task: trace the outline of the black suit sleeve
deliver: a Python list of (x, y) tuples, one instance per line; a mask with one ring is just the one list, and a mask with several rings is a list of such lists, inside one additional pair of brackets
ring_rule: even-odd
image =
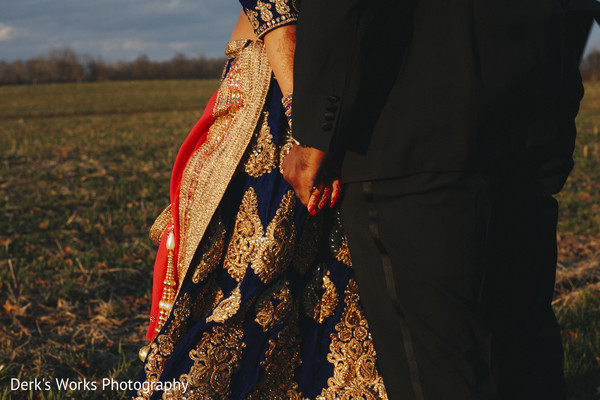
[(368, 147), (371, 131), (386, 100), (393, 82), (399, 71), (410, 41), (412, 12), (415, 0), (303, 0), (297, 25), (297, 40), (294, 67), (293, 136), (304, 145), (327, 151), (349, 150), (365, 154)]

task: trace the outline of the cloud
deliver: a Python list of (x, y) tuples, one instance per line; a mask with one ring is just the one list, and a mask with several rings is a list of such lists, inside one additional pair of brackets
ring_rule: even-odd
[(151, 46), (150, 44), (138, 39), (129, 39), (131, 40), (126, 40), (122, 43), (122, 47), (120, 47), (124, 50), (141, 51), (142, 51)]
[(3, 23), (0, 23), (0, 42), (7, 42), (11, 40), (16, 36), (15, 34), (15, 30), (14, 28)]
[[(111, 39), (107, 40), (104, 40), (99, 43), (103, 51), (107, 52), (122, 51), (136, 51), (138, 52), (143, 51), (155, 45), (154, 43), (146, 42), (142, 40), (138, 39)], [(86, 43), (74, 43), (74, 46), (79, 48), (84, 47)], [(95, 47), (94, 41), (89, 41), (87, 44)]]
[(190, 43), (188, 42), (172, 42), (167, 45), (170, 49), (178, 51), (183, 51), (190, 47)]
[(239, 2), (218, 0), (97, 0), (92, 2), (77, 0), (13, 0), (8, 8), (0, 1), (0, 60), (25, 59), (46, 53), (52, 47), (69, 47), (78, 53), (100, 56), (109, 61), (134, 59), (141, 54), (146, 54), (151, 60), (168, 60), (180, 52), (192, 57), (201, 54), (220, 57), (241, 9)]

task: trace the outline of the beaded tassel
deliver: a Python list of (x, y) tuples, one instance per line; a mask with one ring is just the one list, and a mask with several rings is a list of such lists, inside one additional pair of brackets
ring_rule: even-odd
[(175, 299), (175, 289), (176, 283), (174, 279), (174, 264), (173, 260), (174, 256), (175, 240), (173, 232), (170, 232), (167, 240), (166, 247), (168, 251), (168, 260), (166, 276), (163, 282), (163, 292), (162, 297), (159, 303), (159, 308), (160, 310), (158, 323), (156, 327), (156, 334), (160, 331), (167, 319), (173, 306)]

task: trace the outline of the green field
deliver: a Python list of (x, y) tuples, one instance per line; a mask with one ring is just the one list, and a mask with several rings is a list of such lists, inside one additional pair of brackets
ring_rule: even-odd
[[(148, 238), (148, 230), (155, 218), (168, 203), (168, 185), (171, 166), (179, 146), (200, 115), (209, 96), (217, 86), (217, 81), (140, 81), (98, 83), (0, 87), (0, 337), (0, 399), (111, 399), (125, 397), (121, 392), (101, 389), (102, 378), (134, 379), (140, 366), (136, 352), (146, 341), (144, 336), (149, 306), (151, 273), (155, 248)], [(560, 196), (561, 210), (558, 277), (555, 306), (561, 324), (566, 354), (566, 371), (571, 399), (595, 399), (600, 382), (600, 158), (598, 131), (600, 127), (600, 84), (590, 84), (578, 120), (580, 131), (576, 153), (577, 166)], [(20, 392), (10, 392), (11, 378), (49, 380), (65, 378), (80, 382), (97, 381), (98, 390), (63, 390)]]

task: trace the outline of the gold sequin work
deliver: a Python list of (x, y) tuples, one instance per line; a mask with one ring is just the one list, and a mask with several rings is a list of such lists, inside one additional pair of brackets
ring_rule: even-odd
[(289, 282), (285, 281), (279, 281), (261, 295), (258, 299), (255, 307), (256, 309), (256, 314), (255, 321), (262, 327), (264, 332), (272, 328), (277, 325), (281, 324), (291, 309), (293, 301), (289, 287)]
[(287, 0), (269, 0), (270, 2), (275, 4), (275, 8), (277, 12), (278, 13), (282, 15), (287, 14), (290, 12), (290, 6), (287, 4)]
[(224, 267), (233, 278), (239, 282), (243, 279), (247, 268), (258, 248), (259, 239), (263, 236), (263, 227), (258, 212), (258, 203), (257, 196), (253, 188), (249, 188), (244, 195), (237, 215), (232, 235), (225, 258)]
[(183, 172), (180, 187), (178, 212), (180, 225), (177, 267), (179, 277), (185, 276), (195, 253), (235, 171), (247, 149), (260, 117), (271, 80), (272, 71), (261, 41), (231, 41), (226, 53), (233, 58), (229, 70), (218, 91), (213, 112), (214, 121), (209, 129), (206, 140), (190, 158)]
[[(320, 213), (296, 224), (296, 196), (273, 172), (280, 160), (276, 127), (268, 125), (269, 117), (264, 102), (272, 74), (260, 42), (245, 41), (228, 46), (228, 54), (234, 55), (216, 98), (206, 140), (190, 157), (182, 176), (179, 203), (171, 210), (178, 221), (176, 267), (183, 290), (178, 292), (169, 319), (150, 346), (144, 367), (146, 380), (134, 400), (147, 400), (152, 396), (165, 399), (228, 399), (239, 395), (251, 400), (307, 400), (304, 394), (321, 399), (387, 399), (383, 382), (375, 366), (376, 356), (363, 312), (360, 308), (356, 284), (352, 278), (345, 288), (351, 270), (333, 258), (350, 265), (348, 246), (337, 216)], [(291, 0), (261, 0), (260, 4), (275, 16), (294, 12)], [(173, 223), (167, 210), (154, 227), (153, 238), (159, 239), (162, 231), (171, 229)], [(315, 383), (311, 378), (313, 365), (318, 365), (320, 378)], [(173, 379), (178, 385), (157, 388), (157, 384)], [(232, 197), (221, 201), (228, 186)], [(235, 181), (230, 180), (239, 167), (241, 173)]]
[(168, 205), (163, 211), (156, 219), (151, 228), (149, 234), (150, 239), (156, 244), (159, 244), (164, 233), (172, 219), (171, 206), (172, 205)]
[(325, 319), (332, 317), (339, 302), (339, 295), (334, 283), (330, 280), (330, 271), (322, 272), (326, 267), (321, 264), (314, 272), (313, 277), (305, 289), (303, 296), (303, 304), (306, 315), (319, 323), (323, 323)]
[(351, 279), (345, 291), (345, 305), (341, 320), (335, 327), (335, 332), (331, 334), (330, 352), (326, 358), (334, 365), (333, 377), (327, 379), (328, 387), (322, 391), (317, 400), (355, 399), (376, 400), (386, 400), (387, 396), (382, 378), (376, 368), (376, 355), (365, 316), (359, 305), (358, 287), (354, 279)]
[(189, 372), (180, 376), (180, 382), (187, 385), (187, 391), (183, 392), (181, 389), (184, 385), (174, 386), (173, 390), (164, 393), (163, 399), (168, 400), (184, 399), (193, 400), (205, 400), (228, 399), (231, 392), (230, 384), (232, 375), (238, 370), (243, 348), (247, 345), (242, 341), (244, 332), (238, 323), (225, 325), (217, 325), (209, 332), (205, 332), (196, 347), (190, 351), (189, 356), (194, 363)]
[(296, 249), (294, 257), (294, 265), (301, 274), (305, 274), (310, 267), (314, 265), (315, 258), (316, 258), (323, 235), (323, 220), (325, 213), (322, 212), (315, 215), (308, 215), (305, 221)]
[(177, 300), (173, 309), (173, 317), (168, 326), (163, 333), (159, 334), (150, 345), (150, 349), (144, 367), (146, 375), (146, 381), (150, 383), (148, 392), (142, 388), (138, 390), (136, 400), (144, 400), (149, 399), (153, 392), (153, 388), (163, 371), (166, 363), (176, 347), (182, 339), (188, 329), (189, 318), (191, 314), (191, 302), (189, 293), (185, 293), (181, 298)]
[(260, 11), (260, 16), (263, 21), (269, 21), (273, 19), (273, 15), (271, 11), (270, 12), (271, 6), (271, 4), (267, 3), (263, 3), (262, 1), (258, 0), (257, 1), (256, 6), (256, 10)]
[(267, 284), (271, 282), (283, 271), (290, 265), (293, 257), (296, 238), (296, 232), (294, 220), (294, 211), (296, 198), (293, 190), (289, 190), (282, 198), (280, 206), (271, 222), (269, 223), (265, 235), (259, 239), (258, 248), (255, 256), (252, 262), (252, 268), (263, 283)]
[(206, 322), (215, 322), (222, 323), (233, 316), (239, 310), (241, 303), (241, 299), (240, 284), (231, 292), (230, 296), (220, 302), (215, 308), (211, 316), (207, 318)]
[(217, 210), (212, 222), (207, 229), (207, 233), (201, 244), (200, 248), (201, 256), (200, 261), (194, 272), (192, 279), (193, 283), (198, 283), (204, 280), (220, 263), (223, 253), (225, 242), (226, 230), (221, 218), (219, 210)]
[(260, 25), (257, 16), (258, 18), (258, 13), (252, 9), (244, 8), (244, 10), (251, 24), (253, 29), (256, 30), (258, 29)]
[(337, 252), (336, 257), (337, 260), (342, 262), (348, 266), (352, 267), (352, 262), (350, 252), (346, 235), (342, 235), (342, 243)]
[(265, 353), (265, 358), (260, 364), (263, 370), (260, 380), (250, 395), (245, 400), (304, 400), (302, 394), (298, 392), (298, 385), (293, 379), (296, 368), (301, 364), (300, 355), (300, 345), (298, 327), (298, 311), (295, 306), (287, 323), (277, 336), (277, 340), (270, 339), (268, 343), (268, 348)]
[(264, 112), (262, 124), (255, 141), (251, 144), (251, 150), (249, 154), (248, 159), (245, 165), (245, 172), (249, 175), (256, 178), (264, 174), (269, 173), (277, 166), (277, 148), (272, 141), (273, 137), (270, 132), (270, 128), (268, 124), (269, 112)]
[(286, 133), (281, 142), (281, 146), (279, 152), (279, 170), (282, 175), (284, 174), (283, 167), (282, 167), (284, 160), (290, 152), (294, 144), (291, 134), (291, 128), (286, 129)]
[(351, 267), (352, 263), (347, 238), (344, 233), (341, 218), (341, 213), (338, 207), (335, 214), (333, 226), (331, 230), (329, 239), (330, 243), (330, 249), (333, 255), (338, 261), (342, 262), (346, 265)]
[[(258, 38), (262, 38), (266, 33), (280, 26), (288, 24), (298, 19), (298, 2), (293, 0), (257, 0), (256, 4), (251, 8), (244, 7), (244, 10), (253, 28), (254, 32)], [(275, 4), (275, 9), (271, 6)], [(258, 16), (260, 13), (260, 21)]]

